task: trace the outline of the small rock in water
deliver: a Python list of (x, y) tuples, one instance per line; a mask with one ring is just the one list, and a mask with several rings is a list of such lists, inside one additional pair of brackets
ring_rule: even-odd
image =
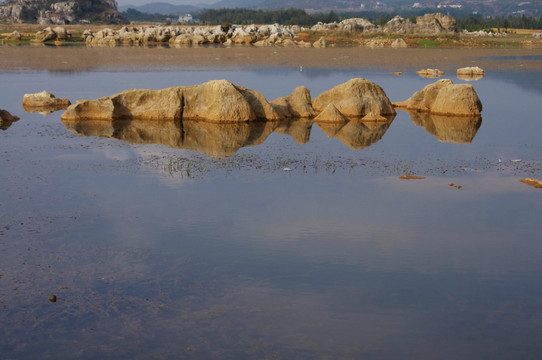
[(57, 299), (56, 295), (52, 295), (49, 297), (49, 301), (52, 302), (56, 302), (57, 300)]

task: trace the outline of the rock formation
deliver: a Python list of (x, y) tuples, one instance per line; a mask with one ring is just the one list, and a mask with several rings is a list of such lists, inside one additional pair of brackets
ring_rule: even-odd
[(0, 129), (2, 130), (6, 130), (10, 127), (12, 123), (18, 121), (19, 117), (12, 115), (7, 111), (2, 109), (0, 109)]
[(321, 113), (331, 102), (341, 114), (349, 118), (363, 118), (367, 116), (367, 119), (375, 120), (377, 116), (382, 117), (394, 116), (396, 113), (390, 101), (382, 88), (374, 83), (365, 79), (360, 78), (356, 78), (335, 87), (319, 95), (312, 103), (315, 110)]
[(72, 103), (67, 99), (63, 99), (57, 98), (52, 94), (46, 91), (43, 91), (39, 93), (29, 94), (25, 94), (22, 101), (23, 107), (27, 112), (39, 112), (48, 111), (50, 112), (65, 109)]
[(62, 116), (62, 120), (108, 119), (112, 120), (119, 119), (171, 120), (190, 119), (198, 119), (219, 122), (239, 122), (257, 120), (276, 120), (280, 118), (272, 105), (260, 93), (233, 84), (226, 80), (215, 80), (199, 85), (180, 87), (175, 87), (159, 90), (128, 90), (115, 95), (94, 100), (80, 100), (70, 106)]
[(129, 22), (117, 10), (117, 2), (114, 0), (95, 0), (91, 1), (81, 0), (60, 1), (34, 0), (9, 0), (0, 4), (0, 21), (17, 23), (64, 24), (87, 23), (91, 20), (104, 22), (114, 24), (124, 24)]
[(482, 110), (482, 105), (472, 85), (468, 84), (453, 84), (451, 80), (447, 79), (442, 79), (432, 84), (428, 85), (422, 90), (415, 93), (407, 101), (393, 103), (393, 105), (399, 108), (404, 108), (421, 112), (427, 112), (440, 115), (465, 116), (473, 116), (480, 115)]
[(405, 19), (400, 16), (397, 16), (392, 19), (383, 27), (383, 31), (387, 33), (404, 34), (410, 33), (415, 34), (440, 34), (453, 33), (457, 32), (455, 19), (453, 17), (439, 13), (432, 14), (427, 14), (417, 17), (415, 23), (411, 22), (409, 19)]
[(465, 68), (461, 68), (457, 69), (457, 77), (460, 79), (469, 81), (470, 80), (478, 80), (482, 78), (485, 74), (484, 70), (482, 68), (478, 67), (463, 67)]
[(437, 78), (444, 75), (445, 74), (444, 71), (437, 69), (427, 68), (429, 69), (423, 69), (415, 72), (419, 75), (419, 76), (429, 78)]
[(337, 109), (333, 103), (329, 103), (325, 108), (314, 120), (316, 122), (325, 122), (340, 123), (344, 123), (348, 122), (348, 118), (347, 118)]
[(292, 94), (286, 97), (277, 98), (276, 100), (272, 101), (272, 104), (281, 118), (310, 118), (314, 117), (316, 113), (312, 106), (310, 91), (304, 86), (300, 86), (295, 89)]

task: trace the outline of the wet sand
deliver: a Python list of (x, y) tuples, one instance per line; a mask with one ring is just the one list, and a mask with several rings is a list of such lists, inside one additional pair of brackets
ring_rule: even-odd
[(175, 48), (153, 47), (96, 47), (0, 46), (0, 71), (38, 70), (65, 71), (97, 70), (104, 71), (128, 71), (137, 69), (182, 68), (239, 68), (246, 69), (268, 67), (289, 68), (302, 66), (306, 68), (357, 68), (388, 71), (392, 72), (426, 68), (438, 68), (448, 72), (455, 71), (458, 67), (479, 66), (487, 70), (517, 70), (533, 71), (542, 70), (542, 48), (460, 48), (432, 49), (410, 48), (402, 49), (354, 47), (337, 47), (320, 49), (312, 48), (290, 48), (270, 47), (260, 48), (249, 46), (225, 47), (189, 47)]

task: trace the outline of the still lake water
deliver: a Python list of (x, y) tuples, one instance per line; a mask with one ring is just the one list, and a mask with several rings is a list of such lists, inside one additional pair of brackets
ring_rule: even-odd
[[(266, 68), (246, 70), (223, 68), (177, 68), (122, 72), (94, 71), (70, 72), (0, 71), (0, 107), (22, 118), (0, 133), (0, 319), (0, 359), (52, 358), (112, 359), (189, 358), (254, 359), (258, 358), (435, 359), (536, 359), (542, 351), (542, 192), (519, 182), (522, 177), (542, 178), (542, 122), (538, 108), (542, 98), (542, 73), (492, 71), (473, 84), (484, 106), (482, 122), (448, 127), (437, 119), (425, 121), (427, 130), (401, 110), (390, 125), (374, 129), (370, 125), (348, 131), (307, 123), (256, 124), (253, 128), (190, 128), (191, 134), (245, 134), (243, 138), (227, 143), (227, 149), (196, 139), (186, 150), (158, 144), (133, 144), (110, 138), (77, 136), (60, 121), (61, 111), (44, 116), (22, 110), (22, 95), (45, 90), (69, 100), (106, 96), (131, 88), (159, 88), (195, 84), (222, 78), (262, 93), (269, 100), (290, 94), (298, 85), (306, 85), (314, 96), (353, 77), (362, 77), (381, 85), (392, 101), (402, 101), (435, 80), (418, 77), (413, 71), (402, 76), (367, 70)], [(141, 142), (144, 125), (123, 130), (133, 142)], [(399, 180), (404, 172), (427, 177), (423, 180)], [(171, 140), (173, 135), (155, 128), (153, 137)], [(95, 126), (84, 131), (100, 134)]]

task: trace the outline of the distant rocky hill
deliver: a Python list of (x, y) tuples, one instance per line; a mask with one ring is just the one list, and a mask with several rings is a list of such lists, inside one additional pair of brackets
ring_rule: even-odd
[(66, 1), (44, 0), (6, 0), (0, 4), (0, 21), (4, 22), (19, 23), (62, 24), (71, 24), (80, 23), (99, 22), (111, 24), (125, 24), (129, 23), (120, 12), (117, 11), (117, 2), (114, 0), (72, 0)]
[(138, 6), (134, 5), (122, 5), (118, 7), (119, 11), (123, 12), (131, 8), (140, 12), (145, 13), (153, 14), (174, 15), (180, 15), (188, 13), (193, 13), (201, 9), (197, 7), (192, 5), (174, 5), (169, 3), (161, 2), (154, 2), (143, 5)]

